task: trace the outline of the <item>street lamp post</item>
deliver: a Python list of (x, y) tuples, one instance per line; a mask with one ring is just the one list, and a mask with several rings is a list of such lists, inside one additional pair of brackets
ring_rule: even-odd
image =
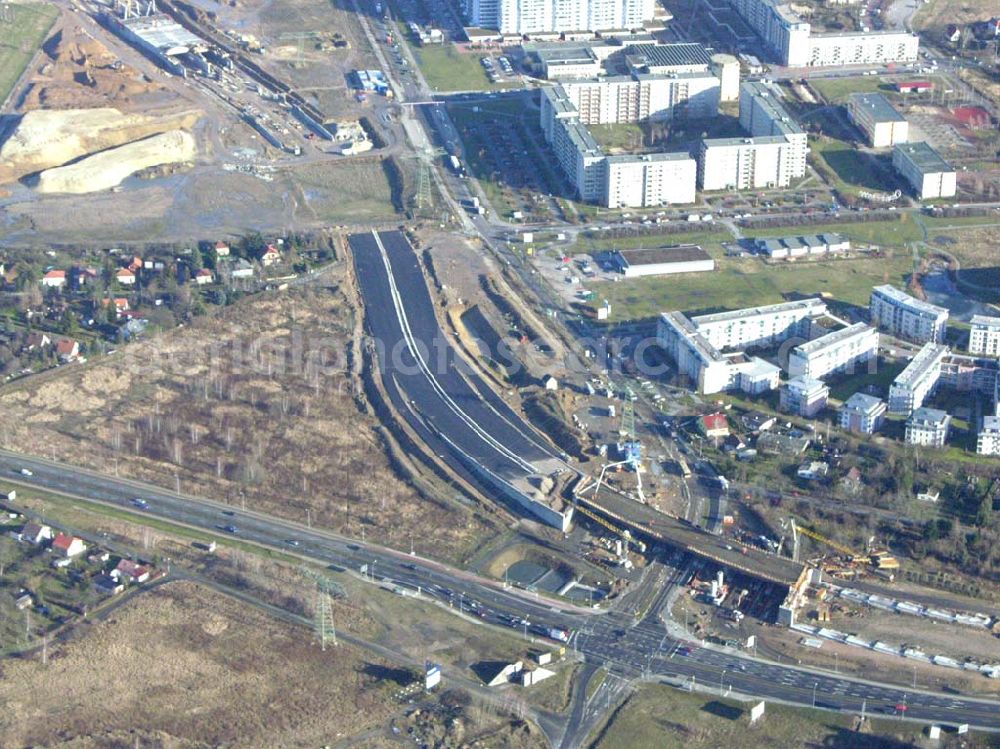
[(723, 669), (720, 674), (719, 690), (720, 696), (721, 697), (723, 693), (723, 682), (724, 676), (726, 672), (726, 669)]
[(816, 706), (816, 695), (818, 686), (818, 682), (814, 682), (812, 701), (812, 707), (815, 708)]

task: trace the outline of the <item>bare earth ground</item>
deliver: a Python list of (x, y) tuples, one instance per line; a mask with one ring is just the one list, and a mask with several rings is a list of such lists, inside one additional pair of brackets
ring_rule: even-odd
[(996, 13), (996, 5), (995, 0), (932, 0), (931, 4), (919, 10), (914, 20), (914, 29), (920, 30), (942, 29), (949, 24), (955, 24), (961, 26), (982, 20), (986, 20)]
[(131, 735), (159, 741), (160, 746), (192, 747), (231, 746), (319, 746), (362, 730), (385, 718), (391, 710), (391, 683), (371, 675), (372, 667), (391, 665), (345, 644), (322, 653), (306, 631), (275, 622), (253, 608), (187, 583), (173, 583), (142, 596), (115, 611), (108, 620), (91, 626), (82, 640), (52, 647), (47, 667), (36, 661), (5, 661), (0, 686), (0, 743), (4, 746), (52, 746), (74, 737), (73, 747), (106, 746), (112, 737), (131, 741)]
[(409, 547), (412, 534), (417, 552), (458, 561), (471, 553), (494, 528), (471, 509), (426, 500), (393, 472), (377, 433), (377, 419), (360, 413), (354, 398), (355, 386), (346, 370), (349, 344), (355, 334), (353, 311), (336, 282), (333, 290), (295, 287), (284, 293), (248, 298), (214, 316), (126, 348), (119, 354), (88, 365), (64, 368), (56, 377), (0, 393), (0, 428), (7, 447), (115, 472), (152, 482), (173, 489), (178, 476), (183, 492), (215, 498), (304, 523), (308, 518), (316, 525), (397, 547)]

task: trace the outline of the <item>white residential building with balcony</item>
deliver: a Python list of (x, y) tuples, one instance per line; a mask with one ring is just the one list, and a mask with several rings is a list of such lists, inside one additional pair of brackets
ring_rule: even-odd
[(890, 413), (908, 415), (916, 409), (921, 407), (926, 398), (934, 392), (941, 377), (943, 361), (950, 352), (948, 346), (927, 342), (892, 383), (889, 390), (888, 409)]
[(919, 343), (934, 342), (943, 342), (948, 320), (948, 310), (913, 297), (890, 285), (884, 285), (873, 288), (870, 300), (870, 315), (872, 324), (896, 337)]

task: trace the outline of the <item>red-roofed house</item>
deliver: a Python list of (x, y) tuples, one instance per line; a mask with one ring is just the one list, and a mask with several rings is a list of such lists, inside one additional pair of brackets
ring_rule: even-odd
[(62, 288), (66, 283), (66, 272), (63, 270), (50, 270), (45, 274), (41, 280), (41, 284), (46, 287), (55, 288)]
[(700, 417), (699, 422), (699, 428), (703, 433), (707, 437), (713, 438), (718, 437), (723, 438), (729, 435), (729, 428), (726, 416), (722, 412), (718, 412)]
[(897, 83), (897, 88), (900, 93), (920, 93), (932, 91), (935, 85), (929, 81), (908, 81)]
[(64, 339), (57, 340), (56, 347), (56, 352), (58, 357), (65, 362), (75, 361), (79, 356), (79, 346), (78, 342), (72, 339)]
[(85, 267), (76, 271), (76, 282), (78, 286), (83, 286), (87, 284), (96, 282), (98, 280), (99, 276), (97, 269), (90, 267)]
[(281, 252), (272, 244), (268, 244), (266, 249), (261, 258), (262, 265), (266, 267), (275, 264), (281, 260)]
[(217, 257), (226, 257), (230, 255), (230, 246), (226, 243), (222, 241), (218, 241), (215, 245), (215, 253)]
[(86, 546), (82, 539), (73, 536), (69, 536), (60, 532), (55, 538), (52, 543), (52, 548), (66, 558), (72, 558), (82, 553), (86, 550)]
[(212, 271), (202, 267), (194, 276), (194, 282), (198, 285), (205, 285), (213, 282), (214, 278)]
[(126, 267), (134, 273), (137, 273), (143, 266), (143, 262), (141, 257), (137, 256), (133, 256), (129, 263)]
[(136, 278), (135, 273), (128, 268), (122, 268), (115, 272), (115, 278), (121, 285), (134, 285)]
[(142, 583), (148, 580), (150, 575), (150, 569), (146, 566), (127, 559), (122, 559), (110, 574), (113, 577), (119, 580), (123, 580), (127, 583)]

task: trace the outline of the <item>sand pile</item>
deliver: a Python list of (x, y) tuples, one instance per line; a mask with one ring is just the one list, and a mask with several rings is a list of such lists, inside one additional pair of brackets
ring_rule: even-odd
[(197, 153), (194, 138), (183, 130), (172, 130), (86, 157), (70, 165), (47, 170), (41, 173), (38, 188), (41, 193), (86, 193), (113, 188), (127, 177), (143, 169), (162, 165), (183, 163), (192, 161)]
[(26, 113), (11, 135), (0, 148), (0, 184), (11, 182), (23, 176), (62, 165), (85, 156), (168, 131), (191, 127), (199, 117), (198, 113), (188, 112), (155, 117), (136, 114), (124, 114), (115, 108), (98, 108), (77, 110), (37, 110)]

